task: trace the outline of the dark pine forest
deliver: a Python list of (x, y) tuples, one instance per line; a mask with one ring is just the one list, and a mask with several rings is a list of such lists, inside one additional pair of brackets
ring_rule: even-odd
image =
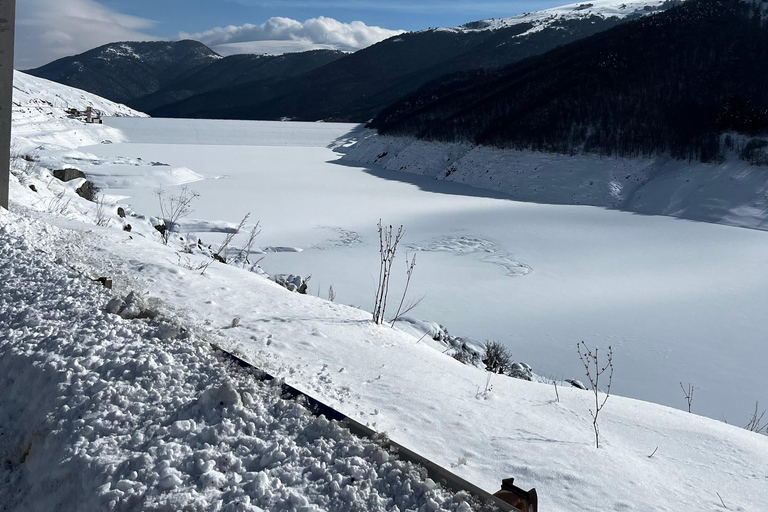
[[(733, 0), (690, 0), (667, 11), (618, 26), (607, 31), (498, 70), (481, 70), (452, 74), (433, 81), (384, 110), (370, 124), (382, 133), (443, 141), (464, 141), (507, 148), (570, 153), (586, 152), (628, 157), (668, 154), (677, 159), (717, 161), (726, 147), (735, 145), (734, 138), (722, 134), (733, 131), (755, 137), (768, 133), (768, 3)], [(752, 159), (767, 142), (755, 139), (738, 147), (744, 159)]]

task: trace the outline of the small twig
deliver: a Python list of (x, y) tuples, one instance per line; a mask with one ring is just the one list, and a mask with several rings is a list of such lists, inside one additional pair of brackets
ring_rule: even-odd
[(215, 261), (226, 263), (226, 259), (220, 255), (225, 252), (233, 239), (241, 230), (250, 215), (249, 211), (243, 218), (235, 229), (227, 234), (218, 251), (212, 256), (211, 260), (207, 261), (201, 269), (201, 275), (205, 274), (208, 267)]
[(423, 338), (427, 336), (427, 333), (424, 333), (419, 339), (416, 344), (417, 344), (421, 341), (422, 341)]
[(764, 424), (761, 423), (766, 411), (764, 411), (758, 415), (759, 409), (759, 402), (756, 401), (755, 410), (749, 422), (745, 427), (745, 429), (754, 432), (758, 433), (765, 429), (768, 433), (768, 423)]
[(404, 315), (416, 307), (424, 297), (415, 302), (411, 302), (401, 314), (401, 312), (407, 293), (409, 285), (415, 265), (416, 258), (416, 254), (414, 254), (412, 259), (409, 264), (406, 254), (407, 278), (403, 293), (400, 304), (394, 317), (393, 317), (391, 326), (393, 329), (395, 323), (401, 315)]
[(680, 386), (683, 391), (686, 401), (687, 399), (688, 409), (689, 414), (691, 411), (691, 405), (693, 397), (694, 392), (694, 388), (689, 382), (688, 386), (688, 390), (683, 386), (682, 382), (680, 382)]
[(657, 451), (658, 449), (658, 447), (656, 447), (656, 448), (648, 457), (648, 458), (652, 458)]
[(716, 492), (720, 500), (723, 507), (727, 509), (728, 508), (725, 504), (722, 497), (719, 494), (719, 492)]
[(553, 382), (556, 395), (556, 402), (560, 403), (559, 395), (557, 387), (557, 383), (554, 379)]

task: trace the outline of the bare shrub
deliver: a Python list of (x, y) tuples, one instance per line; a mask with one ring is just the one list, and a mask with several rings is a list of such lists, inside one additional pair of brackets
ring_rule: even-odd
[(762, 423), (763, 418), (766, 412), (765, 410), (761, 413), (758, 414), (759, 410), (759, 402), (756, 402), (755, 406), (755, 410), (749, 422), (745, 427), (748, 431), (759, 433), (765, 431), (766, 435), (768, 435), (768, 422)]
[(334, 302), (336, 295), (332, 285), (329, 286), (328, 295), (328, 299), (330, 302)]
[(111, 223), (111, 219), (108, 214), (105, 205), (104, 198), (103, 194), (98, 194), (94, 197), (94, 201), (96, 205), (94, 222), (98, 226), (104, 227), (108, 227)]
[[(587, 378), (592, 386), (595, 398), (595, 410), (589, 409), (593, 420), (593, 427), (595, 435), (596, 447), (599, 448), (599, 433), (598, 416), (608, 399), (612, 382), (613, 371), (612, 354), (612, 347), (608, 346), (607, 361), (603, 366), (600, 366), (597, 347), (593, 353), (582, 340), (577, 346), (577, 351), (586, 371)], [(600, 402), (598, 388), (600, 377), (607, 371), (609, 371), (608, 380), (604, 399)]]
[(164, 222), (164, 229), (159, 230), (163, 243), (167, 245), (170, 234), (175, 228), (180, 218), (185, 216), (192, 212), (192, 203), (199, 195), (197, 192), (189, 190), (187, 186), (182, 186), (177, 195), (169, 196), (167, 192), (161, 187), (155, 190), (155, 194), (158, 198), (160, 207), (160, 216)]
[(691, 406), (693, 398), (694, 391), (694, 387), (689, 383), (687, 389), (683, 385), (680, 381), (680, 386), (683, 391), (688, 407), (688, 412), (691, 413)]
[(219, 261), (223, 263), (227, 262), (225, 255), (228, 247), (236, 235), (239, 234), (250, 215), (249, 211), (243, 218), (235, 229), (228, 233), (219, 248), (217, 252), (213, 254), (211, 259), (201, 266), (201, 276), (205, 273), (208, 267), (215, 261)]
[(487, 371), (500, 374), (505, 374), (509, 371), (511, 364), (511, 356), (507, 348), (497, 341), (487, 341), (484, 347), (484, 352), (482, 357), (482, 361), (485, 365)]
[[(260, 221), (256, 221), (258, 222), (252, 227), (245, 245), (241, 249), (238, 254), (237, 258), (245, 263), (243, 264), (251, 265), (250, 256), (256, 237), (260, 234), (261, 230)], [(251, 214), (249, 213), (246, 218)]]
[(64, 189), (43, 202), (48, 212), (57, 215), (63, 215), (68, 211), (72, 198), (65, 198), (66, 190)]
[(373, 322), (377, 324), (382, 324), (384, 320), (389, 290), (389, 285), (393, 263), (395, 258), (397, 247), (403, 236), (403, 226), (401, 225), (395, 234), (393, 230), (392, 224), (385, 228), (382, 224), (381, 220), (377, 223), (380, 243), (380, 271), (374, 304), (373, 317)]
[(30, 178), (39, 168), (39, 158), (34, 154), (23, 153), (19, 144), (15, 142), (11, 145), (10, 152), (10, 173), (18, 180), (21, 185), (26, 186), (29, 184)]
[(195, 271), (201, 271), (207, 264), (207, 262), (195, 262), (186, 254), (192, 254), (188, 252), (182, 251), (185, 253), (183, 257), (181, 252), (177, 253), (177, 264), (182, 267), (188, 270)]
[(479, 385), (476, 394), (476, 399), (482, 399), (487, 400), (491, 395), (493, 387), (490, 383), (491, 379), (491, 373), (488, 373), (484, 390), (480, 391)]

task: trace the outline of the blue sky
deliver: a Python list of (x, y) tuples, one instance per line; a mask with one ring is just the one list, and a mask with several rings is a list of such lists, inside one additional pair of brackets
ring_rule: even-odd
[(394, 35), (399, 31), (412, 31), (441, 26), (454, 27), (474, 20), (509, 16), (570, 3), (574, 0), (481, 0), (477, 2), (461, 0), (119, 0), (17, 0), (16, 65), (17, 69), (29, 69), (65, 56), (77, 54), (104, 44), (118, 41), (193, 38), (203, 42), (222, 54), (241, 53), (279, 53), (317, 48), (331, 48), (354, 51)]
[(467, 22), (492, 17), (503, 17), (570, 3), (576, 0), (512, 0), (500, 1), (490, 0), (476, 2), (465, 0), (271, 0), (104, 0), (99, 3), (123, 13), (159, 21), (153, 32), (160, 37), (174, 37), (180, 32), (201, 32), (215, 26), (238, 25), (245, 23), (260, 24), (272, 17), (287, 17), (301, 21), (320, 16), (330, 17), (343, 22), (362, 21), (367, 24), (390, 29), (417, 30), (439, 26), (457, 26)]

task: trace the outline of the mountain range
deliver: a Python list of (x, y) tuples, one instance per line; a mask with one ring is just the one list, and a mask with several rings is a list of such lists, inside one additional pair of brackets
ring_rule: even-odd
[(239, 55), (222, 57), (201, 43), (193, 41), (112, 43), (72, 57), (65, 57), (27, 73), (89, 91), (156, 116), (205, 118), (364, 121), (371, 119), (381, 110), (430, 81), (447, 74), (478, 69), (497, 69), (612, 28), (622, 23), (671, 7), (676, 2), (655, 0), (618, 2), (614, 0), (598, 0), (513, 17), (473, 22), (457, 28), (439, 28), (403, 34), (351, 54), (325, 50), (275, 56)]

